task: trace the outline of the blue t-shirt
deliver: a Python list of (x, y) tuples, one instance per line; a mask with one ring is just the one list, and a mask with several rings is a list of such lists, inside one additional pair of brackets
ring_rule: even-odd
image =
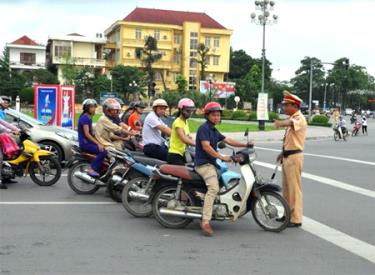
[(86, 139), (83, 129), (83, 125), (88, 125), (89, 127), (89, 131), (92, 136), (94, 136), (93, 134), (92, 125), (92, 121), (91, 117), (87, 114), (83, 114), (79, 119), (78, 124), (78, 135), (79, 145), (81, 146), (85, 144), (89, 144), (93, 143)]
[(2, 109), (0, 109), (0, 119), (6, 120), (5, 119), (6, 115), (4, 110)]
[(209, 163), (215, 165), (216, 167), (216, 159), (204, 151), (201, 142), (204, 141), (209, 141), (212, 148), (216, 151), (217, 151), (217, 143), (225, 139), (225, 136), (222, 135), (214, 126), (214, 125), (207, 121), (199, 127), (196, 137), (196, 146), (195, 161), (195, 165), (197, 166)]

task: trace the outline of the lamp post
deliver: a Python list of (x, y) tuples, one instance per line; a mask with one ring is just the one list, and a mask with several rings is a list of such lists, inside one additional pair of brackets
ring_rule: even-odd
[[(134, 86), (135, 91), (137, 89), (138, 85), (134, 80), (130, 83), (129, 84), (130, 89), (132, 89)], [(139, 96), (137, 90), (136, 93), (136, 99), (139, 100)]]
[[(261, 89), (261, 93), (264, 93), (265, 81), (265, 61), (266, 57), (265, 40), (265, 33), (266, 25), (272, 25), (276, 23), (277, 23), (278, 16), (274, 13), (271, 17), (271, 11), (274, 9), (275, 3), (274, 1), (264, 0), (256, 0), (255, 3), (256, 10), (260, 11), (258, 15), (255, 12), (251, 13), (251, 21), (256, 24), (262, 26), (263, 31), (262, 52), (262, 74)], [(259, 129), (264, 129), (264, 121), (259, 120)]]

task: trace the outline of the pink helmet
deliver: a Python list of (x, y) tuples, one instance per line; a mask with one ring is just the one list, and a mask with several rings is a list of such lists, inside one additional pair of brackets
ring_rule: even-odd
[(195, 105), (193, 101), (194, 100), (192, 100), (188, 98), (182, 98), (178, 103), (177, 107), (179, 108), (177, 109), (181, 109), (188, 108), (195, 109)]

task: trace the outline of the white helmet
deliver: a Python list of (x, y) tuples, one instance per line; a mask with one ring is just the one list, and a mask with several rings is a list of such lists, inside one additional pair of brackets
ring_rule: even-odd
[(157, 99), (153, 102), (152, 106), (153, 108), (161, 106), (159, 107), (168, 107), (168, 106), (167, 102), (163, 99)]
[(121, 109), (121, 105), (120, 104), (116, 99), (112, 98), (110, 98), (106, 99), (103, 103), (103, 109), (107, 109), (106, 110), (110, 109), (115, 110), (119, 110)]

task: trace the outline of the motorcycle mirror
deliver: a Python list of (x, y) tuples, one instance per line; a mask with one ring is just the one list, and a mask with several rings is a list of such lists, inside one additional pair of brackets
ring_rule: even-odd
[(244, 134), (244, 135), (246, 138), (249, 134), (249, 128), (247, 128)]
[(218, 146), (219, 149), (223, 149), (226, 148), (226, 145), (224, 141), (220, 141), (222, 142), (219, 142), (217, 146)]

